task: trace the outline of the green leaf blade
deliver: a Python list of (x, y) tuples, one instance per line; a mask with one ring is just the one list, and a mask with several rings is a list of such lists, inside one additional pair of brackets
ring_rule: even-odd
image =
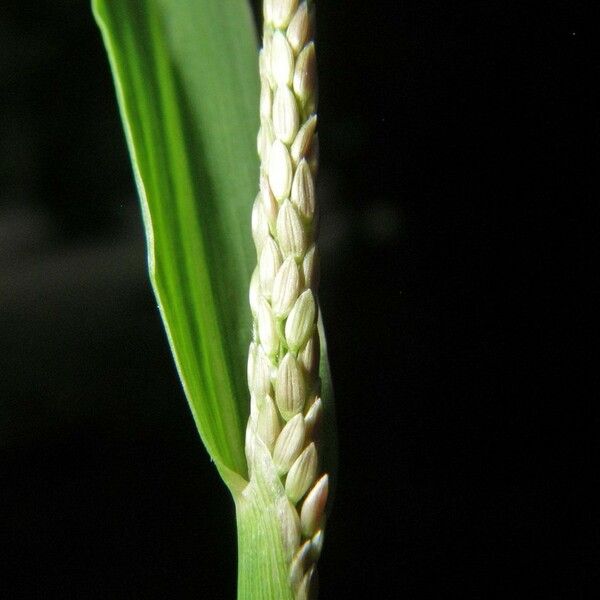
[(255, 258), (249, 227), (251, 205), (257, 186), (258, 163), (255, 148), (255, 137), (258, 126), (258, 74), (256, 64), (256, 38), (247, 4), (241, 0), (231, 2), (179, 0), (94, 0), (93, 7), (107, 47), (141, 201), (147, 238), (150, 274), (177, 367), (201, 437), (225, 480), (234, 488), (246, 474), (243, 437), (248, 411), (245, 364), (251, 333), (247, 289)]

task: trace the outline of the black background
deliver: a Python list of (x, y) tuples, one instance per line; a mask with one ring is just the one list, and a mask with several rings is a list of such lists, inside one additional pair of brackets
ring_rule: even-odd
[[(550, 1), (537, 13), (525, 2), (408, 0), (394, 4), (354, 1), (320, 2), (318, 16), (323, 274), (321, 297), (336, 391), (340, 448), (339, 484), (321, 564), (321, 598), (452, 597), (585, 597), (598, 587), (598, 518), (591, 490), (598, 477), (597, 365), (591, 370), (597, 338), (590, 323), (599, 296), (592, 261), (598, 229), (598, 96), (592, 91), (598, 80), (598, 24), (578, 1)], [(86, 1), (3, 1), (0, 12), (0, 524), (3, 597), (120, 598), (234, 598), (236, 574), (233, 505), (200, 443), (175, 372), (147, 278), (141, 221), (105, 54)]]

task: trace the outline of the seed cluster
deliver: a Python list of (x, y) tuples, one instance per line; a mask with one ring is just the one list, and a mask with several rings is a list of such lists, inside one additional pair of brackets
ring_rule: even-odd
[(254, 321), (253, 340), (249, 348), (248, 377), (251, 400), (251, 410), (246, 437), (246, 452), (250, 466), (258, 438), (268, 450), (288, 496), (279, 508), (284, 548), (290, 565), (290, 581), (297, 599), (314, 597), (316, 567), (323, 541), (324, 512), (328, 493), (328, 474), (320, 474), (318, 450), (319, 432), (323, 409), (320, 397), (317, 287), (317, 271), (315, 181), (318, 159), (318, 138), (316, 132), (316, 62), (313, 38), (314, 14), (306, 0), (264, 0), (263, 46), (259, 58), (261, 83), (260, 112), (261, 124), (257, 139), (257, 149), (261, 160), (260, 189), (252, 210), (252, 232), (257, 252), (257, 265), (250, 284), (250, 303)]

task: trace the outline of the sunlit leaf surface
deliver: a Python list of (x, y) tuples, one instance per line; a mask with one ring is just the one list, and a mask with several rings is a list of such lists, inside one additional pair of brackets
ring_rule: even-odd
[(93, 5), (109, 55), (143, 211), (147, 237), (150, 275), (183, 385), (203, 441), (224, 476), (230, 471), (245, 476), (246, 468), (242, 439), (249, 406), (244, 367), (252, 329), (246, 291), (255, 259), (249, 226), (251, 205), (257, 188), (258, 163), (255, 149), (258, 98), (257, 43), (251, 13), (245, 0), (96, 0)]

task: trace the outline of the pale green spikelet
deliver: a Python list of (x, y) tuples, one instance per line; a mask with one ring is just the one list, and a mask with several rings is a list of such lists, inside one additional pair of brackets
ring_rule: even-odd
[(315, 598), (316, 564), (322, 549), (325, 508), (329, 486), (329, 475), (320, 472), (319, 441), (323, 411), (320, 397), (318, 311), (317, 293), (318, 273), (314, 222), (317, 210), (315, 191), (317, 151), (316, 126), (316, 57), (313, 36), (313, 12), (305, 0), (265, 0), (263, 42), (259, 57), (261, 88), (259, 112), (261, 123), (257, 138), (257, 149), (261, 160), (260, 189), (252, 210), (252, 231), (257, 253), (257, 266), (250, 285), (250, 302), (254, 319), (254, 338), (249, 350), (248, 377), (251, 400), (251, 412), (247, 430), (246, 449), (251, 480), (266, 479), (265, 472), (273, 472), (282, 492), (278, 505), (282, 548), (289, 565), (289, 582), (295, 599)]

